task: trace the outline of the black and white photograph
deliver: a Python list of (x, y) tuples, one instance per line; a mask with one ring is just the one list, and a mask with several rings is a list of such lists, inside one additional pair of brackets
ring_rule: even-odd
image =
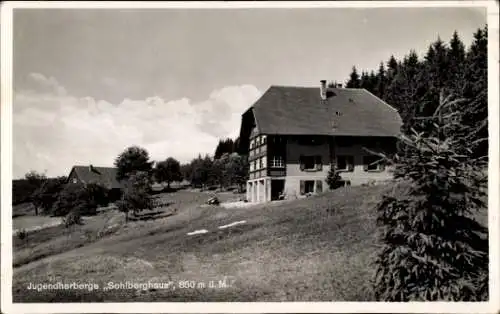
[(307, 6), (307, 2), (285, 3), (161, 3), (142, 6), (140, 2), (119, 3), (46, 4), (16, 7), (15, 2), (2, 6), (2, 196), (2, 302), (11, 305), (49, 303), (46, 309), (31, 307), (31, 312), (50, 311), (52, 303), (71, 303), (64, 313), (78, 310), (78, 304), (127, 303), (114, 310), (128, 311), (138, 302), (187, 304), (199, 301), (214, 307), (221, 302), (275, 302), (275, 306), (300, 301), (302, 313), (319, 308), (308, 305), (326, 301), (334, 312), (335, 302), (376, 302), (363, 308), (373, 312), (375, 305), (402, 302), (471, 302), (470, 309), (482, 304), (483, 313), (498, 312), (498, 185), (498, 101), (498, 39), (498, 1), (469, 2), (422, 2), (409, 6), (388, 1), (323, 3)]

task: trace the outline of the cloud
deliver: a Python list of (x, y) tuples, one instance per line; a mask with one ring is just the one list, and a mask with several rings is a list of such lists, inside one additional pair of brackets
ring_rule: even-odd
[(35, 91), (45, 94), (51, 94), (53, 93), (60, 96), (68, 94), (65, 89), (61, 84), (60, 86), (59, 82), (53, 77), (47, 77), (42, 74), (38, 73), (29, 73), (29, 77), (36, 85), (34, 86), (39, 87)]
[(117, 86), (117, 82), (118, 83), (116, 79), (111, 77), (104, 77), (101, 81), (104, 85), (109, 87), (113, 87)]
[(54, 78), (50, 78), (38, 73), (32, 73), (29, 78), (36, 83), (34, 89), (17, 91), (14, 95), (13, 124), (13, 154), (14, 176), (19, 177), (31, 170), (44, 171), (50, 176), (67, 174), (71, 166), (78, 164), (89, 164), (111, 166), (116, 156), (127, 147), (131, 145), (140, 145), (148, 150), (153, 160), (160, 160), (172, 156), (184, 162), (196, 157), (198, 153), (212, 153), (220, 137), (236, 137), (239, 131), (241, 115), (262, 93), (253, 85), (229, 86), (213, 91), (205, 101), (193, 102), (189, 99), (166, 100), (159, 97), (152, 97), (141, 100), (124, 99), (121, 103), (113, 103), (88, 97), (79, 98), (68, 94), (65, 88)]

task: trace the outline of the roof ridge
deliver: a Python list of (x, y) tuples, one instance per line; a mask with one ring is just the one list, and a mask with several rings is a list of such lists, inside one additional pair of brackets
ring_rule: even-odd
[(274, 84), (270, 86), (270, 88), (273, 87), (291, 88), (298, 88), (311, 89), (313, 88), (317, 89), (320, 87), (318, 86), (319, 87), (311, 86), (304, 86), (288, 85), (274, 85)]
[[(92, 168), (97, 169), (117, 169), (116, 167), (106, 166), (96, 166), (92, 165)], [(84, 168), (89, 169), (90, 167), (90, 165), (75, 165), (71, 168)]]
[[(321, 87), (317, 86), (304, 86), (286, 85), (278, 85), (272, 84), (274, 85), (270, 85), (270, 89), (271, 87), (288, 88), (293, 88), (300, 89), (298, 88), (307, 89), (318, 89)], [(365, 90), (365, 88), (359, 88), (337, 87), (327, 87), (328, 89), (347, 90)]]

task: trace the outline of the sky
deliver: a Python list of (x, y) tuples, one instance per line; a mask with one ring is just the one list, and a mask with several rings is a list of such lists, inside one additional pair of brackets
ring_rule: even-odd
[(14, 10), (13, 47), (14, 96), (13, 111), (13, 176), (19, 178), (32, 169), (50, 176), (67, 175), (73, 165), (112, 166), (117, 155), (132, 144), (147, 149), (152, 160), (159, 161), (171, 156), (185, 163), (201, 153), (213, 154), (219, 139), (238, 136), (242, 113), (272, 85), (318, 86), (321, 79), (346, 81), (353, 65), (360, 69), (376, 69), (381, 61), (387, 61), (391, 54), (399, 59), (413, 49), (423, 56), (429, 44), (439, 37), (448, 42), (455, 29), (467, 46), (471, 43), (473, 32), (486, 24), (486, 11), (479, 8), (392, 8), (364, 9), (342, 8), (278, 9), (140, 9), (132, 10), (106, 9), (18, 9)]

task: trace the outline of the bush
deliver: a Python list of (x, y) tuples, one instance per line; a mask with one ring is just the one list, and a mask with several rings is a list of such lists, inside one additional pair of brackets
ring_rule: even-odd
[(69, 212), (63, 219), (64, 226), (67, 228), (74, 225), (80, 225), (83, 223), (82, 221), (80, 208), (77, 207), (69, 211)]
[(58, 197), (59, 192), (63, 189), (66, 183), (66, 177), (59, 177), (57, 178), (51, 178), (44, 181), (43, 182), (40, 187), (35, 190), (32, 195), (31, 198), (36, 211), (38, 214), (38, 209), (40, 209), (46, 214), (51, 214), (53, 206), (56, 201)]
[(110, 189), (107, 194), (108, 202), (109, 203), (115, 202), (121, 199), (122, 193), (123, 192), (119, 189)]
[(395, 178), (408, 185), (406, 191), (386, 195), (377, 207), (378, 218), (383, 246), (376, 261), (375, 294), (379, 301), (482, 301), (488, 300), (488, 246), (487, 229), (479, 224), (473, 216), (476, 211), (486, 207), (484, 202), (487, 179), (484, 174), (484, 159), (473, 157), (474, 141), (469, 140), (475, 131), (460, 123), (462, 115), (467, 115), (467, 106), (456, 108), (460, 102), (442, 99), (434, 116), (428, 118), (434, 126), (428, 134), (414, 132), (401, 138), (401, 150), (395, 157)]
[(328, 185), (331, 190), (336, 189), (344, 185), (344, 184), (341, 177), (339, 173), (334, 165), (332, 165), (329, 171), (327, 176), (326, 181)]
[(24, 178), (22, 179), (13, 180), (12, 184), (13, 184), (12, 202), (14, 206), (15, 205), (26, 202), (30, 202), (33, 194), (37, 189), (41, 187), (43, 183), (48, 179), (44, 174), (37, 173), (36, 171), (31, 171), (26, 173)]
[(28, 233), (25, 229), (22, 229), (18, 231), (17, 236), (19, 240), (23, 240), (27, 239)]
[(126, 222), (128, 220), (129, 211), (135, 214), (145, 209), (153, 209), (153, 204), (152, 200), (149, 195), (150, 188), (151, 184), (150, 183), (149, 174), (145, 172), (137, 172), (139, 173), (132, 174), (126, 182), (124, 192), (122, 196), (121, 200), (117, 201), (117, 205), (118, 209), (126, 214)]
[(107, 206), (109, 202), (107, 189), (95, 184), (89, 184), (85, 186), (82, 184), (67, 184), (58, 194), (51, 211), (52, 215), (57, 216), (64, 216), (74, 209), (78, 208), (80, 215), (95, 215), (97, 212), (97, 206)]
[(112, 196), (109, 190), (103, 186), (92, 183), (91, 184), (87, 184), (86, 189), (86, 196), (90, 198), (90, 201), (96, 205), (96, 206), (100, 206), (104, 207), (109, 205), (110, 201), (110, 196)]
[(25, 179), (18, 179), (12, 181), (12, 204), (15, 205), (31, 201), (31, 196), (39, 187), (34, 185), (27, 180)]

